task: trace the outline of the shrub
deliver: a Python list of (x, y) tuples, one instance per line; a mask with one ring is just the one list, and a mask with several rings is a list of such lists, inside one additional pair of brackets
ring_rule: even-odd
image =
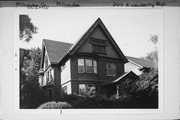
[(61, 100), (67, 102), (71, 104), (72, 103), (78, 99), (83, 98), (83, 97), (75, 94), (71, 94), (69, 95), (65, 95), (65, 97)]
[(38, 107), (38, 109), (58, 109), (67, 108), (71, 108), (71, 105), (66, 102), (57, 102), (51, 101), (53, 102), (48, 102), (43, 104)]
[(114, 105), (113, 101), (106, 97), (102, 97), (98, 96), (99, 97), (86, 97), (82, 98), (84, 97), (79, 98), (72, 103), (71, 105), (75, 108), (110, 108), (114, 106)]

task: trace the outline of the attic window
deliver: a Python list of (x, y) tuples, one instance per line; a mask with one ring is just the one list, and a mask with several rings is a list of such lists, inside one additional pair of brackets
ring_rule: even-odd
[(106, 40), (97, 39), (95, 38), (91, 38), (90, 44), (91, 42), (92, 46), (92, 52), (102, 54), (106, 54), (106, 47), (107, 45)]
[(106, 54), (106, 48), (103, 46), (96, 45), (92, 45), (92, 52), (103, 54)]

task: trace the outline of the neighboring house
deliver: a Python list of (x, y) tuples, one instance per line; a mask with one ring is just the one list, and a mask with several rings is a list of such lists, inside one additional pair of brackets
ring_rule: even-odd
[(82, 95), (84, 90), (88, 93), (90, 91), (96, 92), (94, 93), (98, 95), (104, 94), (109, 95), (118, 94), (118, 89), (117, 91), (118, 86), (122, 80), (128, 77), (137, 78), (137, 77), (132, 71), (125, 73), (124, 66), (128, 61), (103, 23), (99, 17), (95, 22), (81, 38), (74, 44), (49, 40), (44, 39), (42, 45), (42, 51), (43, 51), (41, 64), (40, 77), (39, 81), (40, 85), (46, 91), (46, 95), (52, 100), (59, 100), (65, 94), (77, 94)]
[(138, 58), (126, 56), (126, 57), (128, 60), (128, 61), (125, 65), (125, 72), (133, 71), (135, 74), (139, 76), (140, 75), (144, 72), (148, 72), (151, 68), (155, 68), (155, 65), (153, 61), (141, 58)]

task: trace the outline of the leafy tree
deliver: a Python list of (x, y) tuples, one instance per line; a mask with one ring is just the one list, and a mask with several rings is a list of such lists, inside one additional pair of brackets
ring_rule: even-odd
[(143, 108), (157, 108), (158, 106), (158, 69), (154, 68), (153, 68), (148, 72), (146, 72), (140, 75), (139, 77), (140, 78), (135, 80), (131, 79), (127, 79), (121, 83), (119, 88), (120, 94), (120, 96), (118, 97), (120, 101), (126, 101), (126, 102), (130, 101), (129, 103), (133, 104), (131, 105), (138, 108), (140, 107)]
[(20, 107), (23, 108), (36, 108), (39, 104), (43, 102), (43, 96), (42, 92), (39, 88), (38, 77), (39, 68), (41, 56), (42, 53), (40, 48), (31, 48), (33, 49), (29, 50), (29, 54), (25, 54), (23, 63), (20, 76)]
[(29, 42), (32, 38), (32, 34), (38, 33), (37, 32), (38, 28), (31, 22), (31, 18), (27, 15), (20, 15), (19, 18), (19, 34), (20, 40), (25, 40), (23, 41)]
[(140, 79), (133, 83), (132, 86), (132, 93), (138, 101), (141, 105), (141, 103), (145, 106), (152, 107), (156, 107), (157, 109), (158, 105), (158, 69), (154, 68), (152, 68), (149, 73), (142, 73), (144, 74), (140, 75)]
[(154, 62), (156, 67), (158, 67), (158, 48), (156, 46), (158, 43), (158, 35), (151, 35), (150, 38), (150, 40), (148, 41), (153, 42), (151, 43), (155, 45), (155, 50), (146, 54), (148, 55), (144, 58), (154, 61), (152, 62)]

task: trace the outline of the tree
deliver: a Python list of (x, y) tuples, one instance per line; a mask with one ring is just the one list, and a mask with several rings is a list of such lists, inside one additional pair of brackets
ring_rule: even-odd
[(153, 61), (154, 62), (156, 67), (158, 67), (158, 49), (156, 45), (157, 45), (158, 41), (158, 35), (152, 35), (151, 34), (150, 39), (149, 41), (153, 43), (151, 44), (154, 44), (155, 48), (155, 50), (151, 52), (147, 53), (147, 56), (145, 58)]
[(39, 88), (38, 77), (39, 79), (39, 74), (38, 74), (40, 67), (39, 68), (40, 64), (41, 56), (42, 53), (40, 48), (32, 48), (29, 52), (28, 54), (25, 54), (23, 63), (20, 76), (20, 107), (23, 108), (35, 108), (44, 101), (43, 100), (42, 92)]
[(132, 84), (132, 88), (131, 91), (133, 95), (134, 95), (136, 99), (141, 105), (149, 107), (153, 107), (157, 108), (158, 106), (158, 69), (156, 68), (152, 68), (149, 73), (144, 73), (141, 75), (140, 76), (139, 80), (137, 80)]
[(32, 38), (32, 34), (38, 33), (37, 32), (38, 28), (31, 22), (31, 18), (27, 15), (20, 15), (19, 18), (19, 34), (20, 40), (25, 40), (23, 41), (29, 42)]

